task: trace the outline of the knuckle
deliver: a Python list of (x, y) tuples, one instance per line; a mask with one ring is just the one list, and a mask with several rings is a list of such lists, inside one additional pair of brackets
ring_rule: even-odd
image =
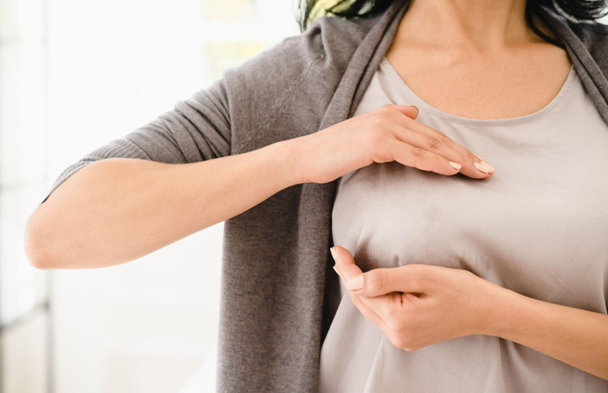
[(439, 149), (442, 145), (442, 143), (437, 139), (433, 137), (429, 137), (427, 140), (427, 146), (431, 149), (435, 149), (433, 150)]
[(371, 292), (375, 292), (380, 290), (384, 287), (385, 278), (384, 273), (380, 270), (376, 269), (367, 273), (366, 278), (367, 282), (366, 283)]
[(378, 108), (378, 112), (386, 116), (392, 115), (396, 109), (390, 104), (387, 104), (383, 105)]
[(470, 151), (465, 155), (463, 153), (463, 156), (464, 158), (472, 160), (472, 161), (477, 162), (478, 158)]
[(386, 127), (387, 123), (387, 117), (382, 115), (383, 114), (376, 114), (378, 115), (372, 117), (371, 121), (372, 125), (373, 130), (382, 130)]
[(397, 333), (401, 333), (407, 330), (407, 325), (403, 318), (402, 314), (395, 307), (391, 307), (387, 310), (386, 321), (387, 324), (391, 330)]
[(428, 155), (427, 151), (419, 147), (414, 146), (413, 150), (412, 151), (412, 166), (418, 168), (426, 167), (427, 166), (422, 164)]
[(452, 141), (450, 137), (445, 134), (444, 132), (437, 130), (435, 130), (436, 136), (434, 137), (442, 142), (442, 143), (447, 144), (451, 142)]
[(408, 339), (403, 335), (399, 334), (393, 334), (390, 338), (389, 336), (389, 341), (396, 347), (400, 349), (410, 348), (410, 343)]
[(369, 133), (368, 131), (366, 143), (373, 148), (376, 148), (384, 144), (385, 140), (385, 134), (379, 129), (372, 129)]
[(381, 136), (385, 136), (389, 134), (391, 120), (384, 116), (374, 116), (371, 120), (369, 129), (372, 134), (380, 134)]
[(476, 276), (474, 273), (468, 270), (462, 269), (458, 269), (459, 274), (462, 276), (463, 280), (471, 280), (475, 278)]
[(416, 160), (420, 160), (424, 158), (426, 156), (427, 152), (427, 151), (419, 147), (415, 147), (413, 151), (413, 154), (416, 159)]
[(410, 344), (403, 348), (405, 351), (410, 352), (416, 351), (419, 348), (415, 345)]
[(425, 268), (425, 265), (420, 265), (416, 264), (414, 265), (407, 265), (409, 270), (409, 281), (412, 286), (416, 288), (420, 288), (421, 291), (434, 288), (433, 283), (434, 276), (429, 270)]
[(436, 135), (437, 133), (438, 139), (446, 140), (450, 139), (445, 133), (439, 130), (435, 130)]
[(429, 271), (428, 266), (416, 264), (417, 265), (410, 265), (412, 272), (411, 277), (414, 282), (421, 285), (427, 283), (431, 280), (432, 276)]

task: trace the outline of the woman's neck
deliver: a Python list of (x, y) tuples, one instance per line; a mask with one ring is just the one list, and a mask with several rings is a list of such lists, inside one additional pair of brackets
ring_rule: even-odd
[(506, 46), (531, 43), (540, 41), (527, 25), (524, 16), (526, 0), (412, 0), (402, 20), (396, 40), (401, 36), (407, 37), (410, 46), (414, 37), (417, 43), (425, 46), (459, 48), (469, 51), (473, 51), (486, 53), (504, 50)]

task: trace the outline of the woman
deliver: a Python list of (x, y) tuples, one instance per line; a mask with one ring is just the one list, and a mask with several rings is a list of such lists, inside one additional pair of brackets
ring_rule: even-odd
[[(569, 20), (548, 6), (533, 6), (534, 21), (541, 15), (547, 25), (531, 35), (523, 2), (392, 1), (368, 18), (320, 17), (308, 30), (224, 73), (223, 78), (141, 129), (96, 150), (66, 170), (28, 221), (25, 246), (31, 263), (38, 268), (102, 267), (127, 262), (223, 220), (225, 225), (218, 387), (220, 391), (306, 392), (323, 389), (382, 391), (432, 391), (448, 384), (453, 391), (529, 391), (554, 391), (554, 379), (563, 391), (606, 391), (608, 326), (605, 300), (598, 285), (608, 282), (601, 238), (604, 220), (590, 220), (588, 214), (602, 214), (603, 131), (608, 131), (607, 27)], [(408, 204), (372, 203), (376, 195), (388, 203), (405, 179), (424, 184), (407, 188)], [(571, 15), (593, 19), (602, 7), (562, 1)], [(334, 236), (338, 272), (350, 290), (341, 301), (329, 251)], [(587, 248), (595, 253), (582, 270), (563, 264)], [(428, 376), (429, 349), (445, 356), (436, 377)], [(517, 279), (540, 274), (547, 282), (536, 280), (538, 292), (519, 286)], [(384, 234), (377, 238), (359, 223), (373, 224), (383, 216)], [(559, 246), (559, 270), (547, 270), (547, 255)], [(574, 139), (560, 123), (569, 119), (582, 126)], [(420, 111), (404, 102), (379, 105), (391, 97), (417, 100)], [(461, 365), (494, 365), (493, 373), (478, 373)], [(450, 134), (415, 119), (443, 121)], [(531, 241), (558, 234), (547, 246), (530, 247)], [(405, 375), (413, 358), (425, 372)], [(457, 212), (469, 213), (478, 201), (481, 210), (456, 222)], [(512, 232), (514, 223), (523, 220), (534, 228)], [(578, 308), (549, 302), (563, 299), (563, 291)], [(542, 159), (565, 159), (555, 170)], [(552, 366), (533, 378), (536, 363)], [(593, 224), (591, 234), (581, 237), (582, 224)], [(566, 42), (563, 49), (538, 38)], [(458, 357), (463, 348), (470, 353), (478, 358)], [(530, 129), (516, 129), (519, 122), (535, 125)], [(499, 133), (505, 125), (514, 126), (511, 134)], [(552, 126), (563, 131), (547, 139)], [(567, 111), (571, 97), (577, 98), (573, 111)], [(420, 305), (414, 313), (400, 304)], [(460, 249), (451, 248), (450, 240), (463, 243)], [(524, 209), (514, 212), (513, 203), (523, 203)], [(463, 133), (476, 124), (481, 132)], [(601, 174), (581, 175), (584, 168)], [(470, 257), (454, 253), (471, 249)], [(451, 200), (447, 190), (460, 192)], [(416, 330), (407, 321), (418, 321)]]
[[(426, 146), (450, 159), (450, 143), (460, 143), (493, 163), (482, 183), (463, 176), (441, 176), (394, 162), (367, 166), (341, 177), (333, 209), (333, 236), (336, 268), (349, 291), (337, 289), (329, 296), (340, 303), (321, 350), (319, 393), (364, 392), (602, 392), (608, 391), (608, 332), (607, 299), (608, 247), (602, 245), (608, 230), (606, 206), (608, 169), (590, 176), (584, 166), (591, 161), (607, 167), (608, 127), (587, 95), (565, 50), (539, 37), (525, 24), (525, 1), (412, 1), (396, 35), (354, 114), (360, 116), (384, 104), (414, 104), (421, 109), (416, 121), (402, 121), (407, 128), (422, 123), (444, 133)], [(415, 136), (403, 135), (405, 142), (416, 141)]]

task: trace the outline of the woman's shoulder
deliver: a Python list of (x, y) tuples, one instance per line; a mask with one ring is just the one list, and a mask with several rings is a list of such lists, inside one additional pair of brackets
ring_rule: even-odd
[(596, 61), (601, 62), (608, 68), (608, 25), (596, 22), (574, 21), (568, 21), (573, 31), (579, 38), (592, 55)]
[[(312, 129), (323, 114), (329, 99), (333, 96), (353, 55), (363, 40), (372, 24), (373, 20), (360, 22), (333, 17), (320, 17), (305, 32), (285, 38), (270, 48), (261, 51), (235, 66), (224, 69), (222, 73), (221, 84), (230, 113), (230, 123), (234, 133), (238, 134), (241, 138), (234, 138), (235, 152), (242, 152), (247, 145), (250, 149), (249, 141), (255, 134), (258, 138), (265, 134), (257, 131), (268, 129), (271, 124), (275, 124), (271, 131), (282, 130), (282, 135), (275, 135), (272, 139), (287, 137), (290, 132), (298, 133), (297, 128)], [(278, 120), (287, 130), (276, 125)], [(283, 124), (289, 121), (293, 123)]]
[[(582, 20), (571, 17), (552, 9), (545, 7), (540, 7), (546, 12), (549, 19), (558, 22), (555, 26), (562, 30), (566, 27), (565, 31), (570, 30), (578, 39), (591, 55), (598, 65), (608, 74), (608, 25), (596, 21)], [(570, 40), (570, 45), (579, 46), (577, 40)]]
[(223, 71), (222, 76), (226, 78), (241, 77), (254, 84), (272, 83), (278, 86), (286, 86), (298, 79), (306, 73), (314, 73), (317, 80), (330, 87), (335, 83), (336, 78), (340, 79), (353, 54), (362, 41), (373, 22), (372, 20), (348, 20), (331, 16), (324, 16), (315, 20), (313, 24), (304, 32), (284, 38), (274, 45), (248, 58), (237, 66), (228, 68)]

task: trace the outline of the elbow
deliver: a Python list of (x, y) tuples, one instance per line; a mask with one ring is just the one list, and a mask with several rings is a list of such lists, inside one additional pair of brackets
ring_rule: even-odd
[(28, 219), (25, 226), (24, 239), (24, 248), (25, 254), (30, 264), (37, 269), (52, 269), (54, 266), (49, 249), (49, 245), (42, 229), (42, 226), (36, 212), (34, 212)]

